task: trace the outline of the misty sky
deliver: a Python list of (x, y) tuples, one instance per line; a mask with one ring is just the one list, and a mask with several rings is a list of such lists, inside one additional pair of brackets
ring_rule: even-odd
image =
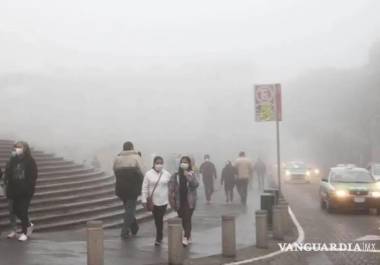
[[(100, 1), (78, 0), (56, 1), (49, 0), (31, 1), (26, 0), (12, 1), (2, 0), (0, 4), (0, 27), (1, 69), (6, 71), (22, 69), (35, 70), (46, 70), (57, 65), (87, 67), (98, 67), (109, 69), (131, 63), (138, 65), (153, 63), (147, 59), (138, 59), (143, 56), (156, 58), (160, 62), (176, 64), (209, 56), (240, 58), (249, 58), (257, 66), (261, 79), (266, 80), (272, 78), (283, 79), (297, 74), (301, 69), (325, 66), (337, 66), (344, 67), (366, 63), (369, 45), (379, 38), (377, 34), (380, 30), (379, 1), (373, 0), (356, 0), (342, 1), (318, 0), (306, 1), (298, 0), (226, 1), (222, 0), (204, 1)], [(186, 57), (179, 60), (167, 57)], [(130, 55), (138, 58), (129, 59)]]
[[(286, 119), (287, 106), (294, 100), (293, 91), (285, 85), (307, 70), (327, 67), (348, 68), (360, 67), (368, 62), (368, 50), (380, 37), (380, 0), (312, 1), (297, 0), (227, 1), (222, 0), (170, 1), (104, 1), (74, 0), (58, 1), (0, 0), (0, 61), (1, 93), (0, 104), (2, 131), (0, 136), (29, 140), (35, 145), (74, 157), (91, 157), (97, 150), (109, 147), (113, 155), (125, 139), (136, 139), (139, 148), (147, 152), (167, 152), (184, 150), (215, 153), (226, 159), (221, 150), (230, 155), (251, 147), (255, 156), (264, 152), (269, 153), (275, 150), (273, 124), (258, 124), (253, 122), (253, 84), (264, 82), (280, 82), (284, 84), (284, 110)], [(305, 145), (298, 145), (299, 150), (305, 149)]]

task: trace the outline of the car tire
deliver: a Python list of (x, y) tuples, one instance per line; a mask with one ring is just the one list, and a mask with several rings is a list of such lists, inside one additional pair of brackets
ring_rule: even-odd
[(327, 200), (325, 203), (326, 207), (326, 211), (329, 213), (334, 213), (334, 209), (331, 205), (329, 201)]
[(320, 201), (320, 205), (321, 209), (325, 210), (326, 209), (326, 205), (325, 201), (321, 198)]

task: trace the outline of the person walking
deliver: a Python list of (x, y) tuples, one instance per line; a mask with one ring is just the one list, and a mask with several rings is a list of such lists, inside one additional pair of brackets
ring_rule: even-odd
[(137, 221), (135, 217), (138, 196), (141, 194), (144, 172), (143, 162), (142, 159), (135, 150), (132, 142), (125, 142), (123, 146), (123, 150), (116, 158), (113, 165), (114, 174), (116, 178), (115, 193), (123, 202), (125, 211), (124, 216), (124, 223), (121, 232), (121, 237), (125, 239), (129, 238), (131, 233), (133, 235), (137, 235), (139, 228)]
[(192, 243), (191, 239), (192, 221), (192, 216), (194, 211), (196, 207), (197, 197), (197, 189), (199, 185), (197, 174), (193, 171), (191, 159), (187, 156), (183, 156), (180, 161), (180, 166), (177, 172), (171, 176), (169, 183), (169, 202), (172, 208), (177, 211), (178, 215), (182, 220), (182, 225), (184, 230), (183, 245), (185, 247)]
[(248, 183), (251, 178), (252, 178), (253, 170), (253, 166), (251, 161), (248, 157), (247, 159), (245, 152), (239, 152), (239, 157), (235, 160), (234, 165), (237, 171), (236, 185), (240, 196), (242, 205), (246, 205), (247, 203), (247, 198), (248, 194), (247, 193)]
[[(8, 239), (12, 239), (17, 237), (17, 218), (14, 213), (13, 206), (13, 201), (11, 198), (7, 198), (9, 222), (10, 226), (10, 231), (8, 235), (7, 236)], [(7, 183), (7, 179), (4, 175), (3, 187), (4, 193), (6, 197)], [(14, 157), (16, 156), (16, 152), (13, 150), (11, 154), (11, 156), (5, 167), (6, 168), (8, 168), (10, 164), (10, 160)], [(34, 224), (30, 223), (31, 225), (27, 232), (27, 236), (30, 236), (32, 232), (33, 225)]]
[(237, 174), (236, 170), (233, 166), (231, 162), (232, 161), (227, 161), (225, 166), (222, 171), (221, 181), (221, 185), (225, 185), (224, 186), (226, 197), (226, 203), (232, 203), (233, 201), (234, 193), (235, 179)]
[(210, 161), (210, 157), (207, 153), (204, 157), (205, 161), (201, 164), (200, 169), (199, 171), (202, 176), (207, 204), (210, 204), (212, 195), (214, 191), (214, 179), (217, 179), (217, 174), (215, 165)]
[(261, 191), (263, 191), (265, 187), (265, 181), (266, 171), (266, 167), (265, 163), (260, 159), (262, 158), (258, 158), (258, 159), (254, 167), (254, 172), (255, 172), (258, 179), (258, 184), (260, 192)]
[[(19, 241), (26, 241), (31, 234), (33, 226), (29, 219), (29, 214), (28, 214), (31, 201), (35, 191), (35, 187), (38, 175), (38, 171), (36, 163), (31, 153), (29, 145), (25, 142), (17, 142), (14, 149), (15, 155), (10, 160), (6, 168), (5, 174), (6, 192), (7, 198), (12, 201), (12, 210), (15, 215), (21, 222), (21, 234), (18, 238)], [(8, 237), (12, 238), (17, 236), (16, 231), (12, 231)]]
[(164, 160), (161, 156), (156, 156), (153, 161), (153, 168), (146, 173), (144, 179), (142, 187), (142, 194), (141, 199), (145, 209), (153, 212), (154, 219), (156, 228), (156, 235), (155, 246), (160, 246), (162, 242), (163, 238), (163, 219), (167, 209), (169, 194), (169, 183), (171, 176), (169, 172), (164, 169)]

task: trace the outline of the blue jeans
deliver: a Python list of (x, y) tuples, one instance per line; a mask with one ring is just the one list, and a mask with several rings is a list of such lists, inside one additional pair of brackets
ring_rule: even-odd
[(137, 200), (127, 200), (125, 201), (124, 202), (124, 211), (125, 209), (124, 218), (124, 222), (121, 233), (121, 236), (125, 238), (129, 236), (131, 232), (135, 235), (136, 233), (137, 235), (138, 227), (137, 221), (135, 216), (136, 210)]

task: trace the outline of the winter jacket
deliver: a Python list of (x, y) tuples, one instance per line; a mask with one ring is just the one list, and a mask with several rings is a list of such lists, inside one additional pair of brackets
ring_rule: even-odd
[(12, 157), (6, 166), (4, 182), (6, 186), (6, 192), (7, 198), (11, 199), (20, 198), (32, 198), (34, 194), (38, 173), (38, 171), (36, 163), (32, 156), (28, 155), (23, 157)]
[[(169, 182), (169, 202), (171, 207), (176, 210), (179, 210), (181, 206), (180, 203), (181, 198), (180, 195), (180, 177), (179, 173), (176, 173), (171, 176), (171, 178)], [(192, 171), (189, 171), (190, 175), (187, 179), (187, 201), (190, 209), (195, 209), (197, 200), (197, 189), (199, 185), (199, 182), (197, 174)]]
[(248, 179), (252, 177), (253, 171), (253, 165), (250, 159), (246, 157), (240, 157), (236, 159), (234, 163), (234, 167), (236, 168), (238, 174), (237, 175), (237, 179)]
[[(169, 192), (169, 183), (171, 176), (169, 172), (165, 170), (159, 173), (153, 169), (150, 169), (145, 175), (142, 187), (142, 194), (141, 199), (142, 203), (146, 203), (148, 195), (152, 197), (153, 201), (154, 206), (162, 206), (168, 204)], [(152, 196), (152, 195), (153, 190), (155, 186), (157, 182), (157, 186)], [(161, 179), (160, 177), (161, 174)]]
[(143, 175), (144, 171), (142, 159), (135, 150), (131, 150), (129, 151), (122, 151), (116, 158), (114, 162), (113, 168), (116, 179), (115, 192), (118, 197), (123, 201), (130, 200), (136, 200), (141, 193), (142, 184), (143, 180)]
[(217, 174), (215, 166), (212, 162), (208, 161), (206, 161), (200, 166), (200, 170), (199, 170), (203, 177), (204, 178), (211, 178), (209, 179), (217, 178)]
[(222, 186), (224, 184), (228, 187), (233, 187), (235, 184), (235, 178), (237, 174), (237, 173), (236, 169), (231, 165), (233, 164), (229, 164), (224, 167), (222, 171), (221, 182)]

